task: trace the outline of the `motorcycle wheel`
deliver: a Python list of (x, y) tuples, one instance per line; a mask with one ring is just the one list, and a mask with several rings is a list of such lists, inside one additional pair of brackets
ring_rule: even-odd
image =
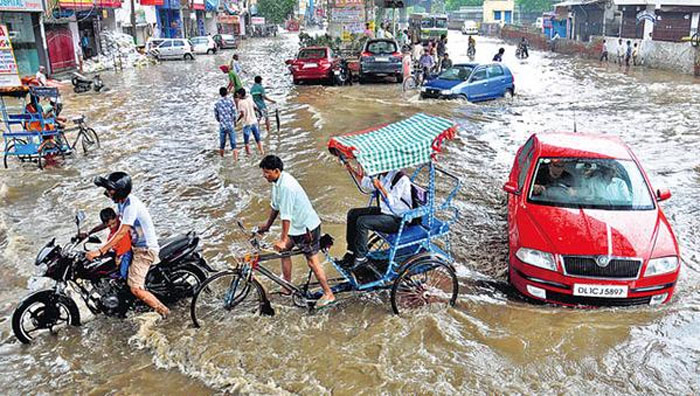
[(27, 344), (31, 342), (36, 336), (36, 332), (43, 330), (53, 331), (55, 327), (65, 324), (65, 325), (80, 326), (80, 316), (78, 307), (71, 299), (63, 295), (57, 294), (52, 290), (44, 290), (31, 295), (22, 301), (15, 310), (12, 317), (12, 324), (13, 332), (20, 342)]
[(177, 300), (194, 296), (195, 292), (199, 289), (201, 285), (207, 278), (206, 273), (199, 267), (193, 264), (187, 264), (174, 270), (169, 274), (173, 287), (171, 294), (171, 298)]

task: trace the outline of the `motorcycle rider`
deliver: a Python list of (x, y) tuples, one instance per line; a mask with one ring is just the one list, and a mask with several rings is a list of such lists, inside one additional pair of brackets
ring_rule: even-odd
[(468, 38), (468, 52), (467, 50), (468, 56), (471, 52), (473, 56), (474, 53), (475, 55), (475, 47), (476, 43), (475, 40), (472, 35), (469, 35)]
[(525, 37), (522, 37), (520, 43), (519, 42), (520, 56), (521, 58), (525, 58), (529, 57), (528, 48), (528, 43)]
[(151, 293), (145, 289), (145, 279), (149, 269), (155, 262), (158, 257), (159, 246), (155, 229), (150, 215), (146, 207), (138, 197), (131, 195), (132, 185), (131, 177), (126, 172), (114, 172), (105, 177), (97, 176), (94, 181), (96, 186), (104, 188), (106, 196), (116, 203), (121, 224), (118, 230), (103, 246), (98, 249), (90, 251), (86, 254), (86, 258), (91, 261), (98, 257), (103, 255), (118, 244), (127, 235), (131, 236), (133, 256), (128, 272), (127, 283), (133, 295), (148, 305), (165, 318), (171, 311)]

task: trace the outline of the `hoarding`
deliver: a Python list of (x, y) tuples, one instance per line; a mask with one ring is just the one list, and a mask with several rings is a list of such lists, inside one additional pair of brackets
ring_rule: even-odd
[(43, 12), (42, 0), (0, 0), (0, 11), (18, 11)]
[(0, 25), (0, 86), (17, 86), (22, 84), (19, 77), (17, 65), (6, 25)]

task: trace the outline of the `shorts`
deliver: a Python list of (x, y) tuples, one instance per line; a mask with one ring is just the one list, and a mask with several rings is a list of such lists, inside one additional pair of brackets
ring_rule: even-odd
[(133, 254), (130, 250), (117, 258), (119, 267), (120, 277), (123, 279), (127, 279), (128, 275), (128, 270), (132, 261), (133, 257)]
[(130, 287), (145, 290), (145, 278), (151, 266), (155, 263), (159, 253), (155, 250), (146, 248), (132, 248), (133, 256), (131, 264), (129, 267), (128, 272), (127, 283)]
[(219, 137), (220, 145), (220, 149), (224, 151), (226, 144), (226, 139), (227, 135), (231, 146), (232, 150), (236, 150), (236, 141), (235, 132), (233, 127), (228, 127), (220, 126)]
[(259, 106), (257, 111), (258, 113), (258, 119), (269, 119), (269, 115), (268, 110), (267, 108), (263, 106)]
[(313, 230), (301, 235), (290, 235), (290, 239), (285, 250), (291, 250), (295, 247), (298, 247), (303, 253), (307, 259), (309, 259), (316, 255), (320, 250), (320, 243), (321, 227), (320, 225)]
[(261, 139), (259, 129), (257, 124), (252, 124), (254, 125), (247, 125), (243, 127), (243, 132), (244, 144), (248, 145), (249, 144), (250, 134), (252, 132), (254, 136), (255, 141), (259, 143)]

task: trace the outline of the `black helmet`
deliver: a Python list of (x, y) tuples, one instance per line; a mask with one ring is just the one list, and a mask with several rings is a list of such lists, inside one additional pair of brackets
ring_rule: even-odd
[(115, 191), (115, 193), (111, 196), (110, 196), (113, 201), (118, 202), (128, 197), (132, 189), (132, 181), (130, 176), (124, 172), (114, 172), (104, 177), (98, 176), (94, 179), (94, 183), (96, 186)]

